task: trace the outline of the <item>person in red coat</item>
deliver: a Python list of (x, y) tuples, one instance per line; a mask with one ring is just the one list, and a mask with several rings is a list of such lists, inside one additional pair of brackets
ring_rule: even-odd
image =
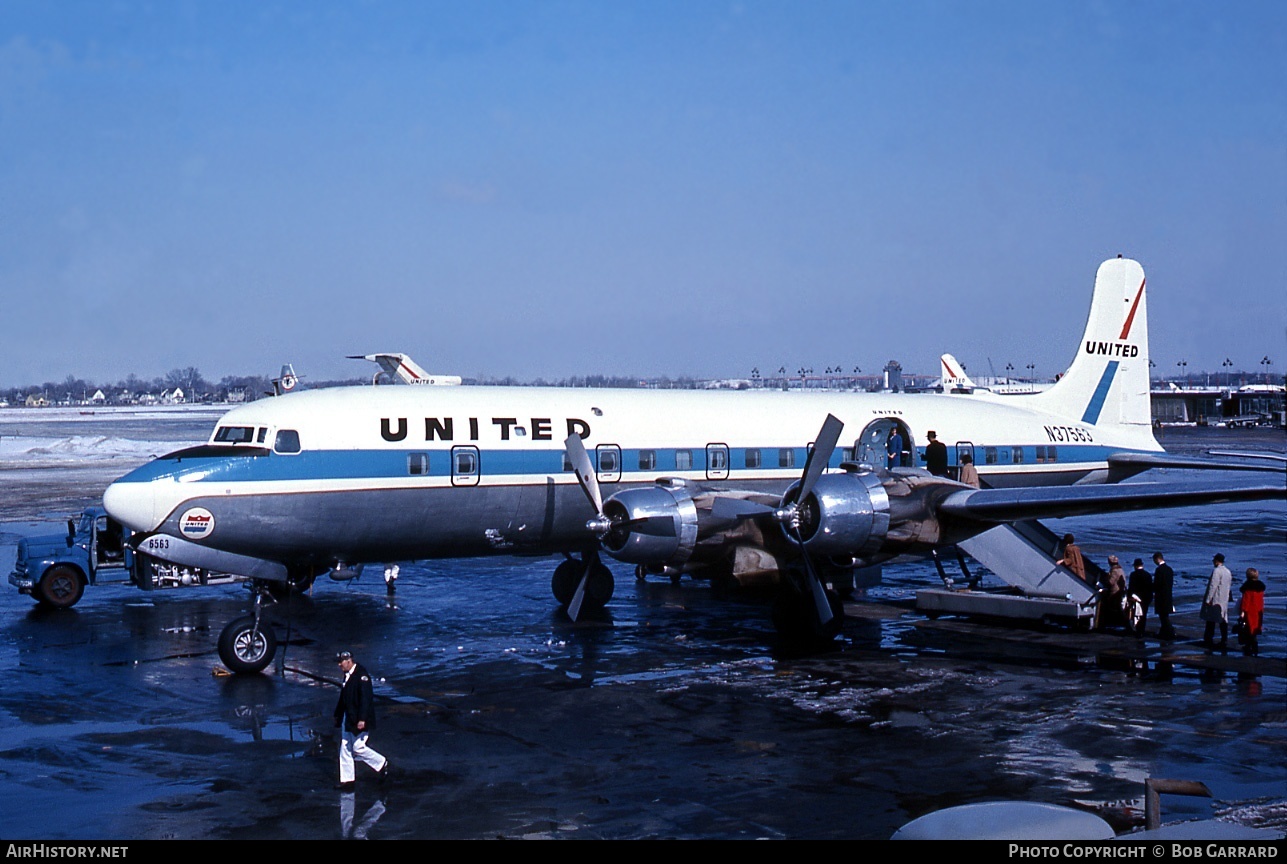
[(1240, 640), (1243, 644), (1243, 653), (1248, 656), (1258, 656), (1258, 637), (1262, 631), (1263, 619), (1265, 583), (1260, 580), (1257, 568), (1248, 568), (1246, 572), (1246, 580), (1240, 587), (1239, 615), (1238, 622)]

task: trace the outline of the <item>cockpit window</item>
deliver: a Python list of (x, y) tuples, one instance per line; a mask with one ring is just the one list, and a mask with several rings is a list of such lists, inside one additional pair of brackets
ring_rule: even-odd
[(244, 426), (222, 426), (217, 428), (213, 440), (218, 443), (235, 444), (248, 444), (253, 443), (255, 431), (254, 427)]
[(274, 444), (274, 451), (280, 453), (298, 453), (301, 449), (300, 441), (298, 432), (294, 430), (283, 429), (277, 431)]

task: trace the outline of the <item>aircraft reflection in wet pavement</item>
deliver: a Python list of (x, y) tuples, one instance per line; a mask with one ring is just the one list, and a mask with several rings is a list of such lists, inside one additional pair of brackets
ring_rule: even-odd
[[(839, 633), (842, 605), (833, 590), (896, 556), (929, 554), (1021, 520), (1287, 496), (1281, 481), (1263, 486), (1222, 481), (1117, 483), (1154, 467), (1212, 465), (1168, 456), (1151, 434), (1144, 272), (1138, 262), (1118, 257), (1099, 266), (1084, 339), (1066, 375), (1044, 392), (985, 400), (930, 394), (835, 392), (606, 390), (516, 387), (348, 387), (300, 392), (239, 407), (220, 418), (208, 444), (166, 455), (113, 482), (103, 498), (109, 513), (138, 533), (137, 550), (172, 562), (242, 574), (261, 587), (307, 586), (321, 573), (350, 578), (363, 563), (499, 554), (563, 555), (553, 574), (553, 594), (573, 618), (610, 601), (614, 581), (599, 552), (651, 573), (779, 582), (774, 621), (788, 635), (826, 640)], [(233, 672), (258, 671), (271, 662), (277, 639), (264, 619), (258, 590), (254, 613), (230, 623), (220, 636), (220, 657)], [(918, 468), (930, 429), (953, 445), (946, 477)], [(956, 482), (951, 475), (964, 457), (976, 455), (982, 489)], [(859, 429), (850, 446), (839, 446), (843, 428)]]

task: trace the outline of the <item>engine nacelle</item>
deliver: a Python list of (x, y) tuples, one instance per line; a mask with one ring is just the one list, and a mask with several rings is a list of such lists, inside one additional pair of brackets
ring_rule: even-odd
[[(797, 519), (799, 538), (812, 556), (848, 556), (862, 560), (878, 551), (888, 535), (890, 524), (890, 501), (887, 493), (874, 472), (847, 470), (843, 473), (824, 475), (818, 478), (809, 497), (797, 504)], [(783, 499), (784, 506), (793, 503), (799, 487), (798, 483), (789, 488)], [(784, 531), (793, 542), (797, 540), (793, 527), (784, 524)]]
[(616, 559), (632, 564), (680, 566), (688, 560), (696, 544), (698, 531), (698, 515), (692, 496), (681, 482), (661, 480), (656, 486), (628, 489), (617, 493), (604, 502), (603, 511), (613, 526), (601, 540), (604, 551)]

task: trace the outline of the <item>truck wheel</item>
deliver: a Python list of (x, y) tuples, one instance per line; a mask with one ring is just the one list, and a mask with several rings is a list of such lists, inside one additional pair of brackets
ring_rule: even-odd
[(218, 649), (221, 660), (231, 672), (241, 674), (257, 673), (267, 667), (274, 657), (277, 645), (275, 633), (271, 625), (263, 622), (256, 630), (255, 617), (245, 616), (229, 623), (221, 632), (218, 642)]
[(46, 570), (38, 584), (37, 600), (42, 605), (54, 608), (70, 608), (80, 600), (84, 591), (84, 582), (78, 570), (66, 565), (56, 565)]

